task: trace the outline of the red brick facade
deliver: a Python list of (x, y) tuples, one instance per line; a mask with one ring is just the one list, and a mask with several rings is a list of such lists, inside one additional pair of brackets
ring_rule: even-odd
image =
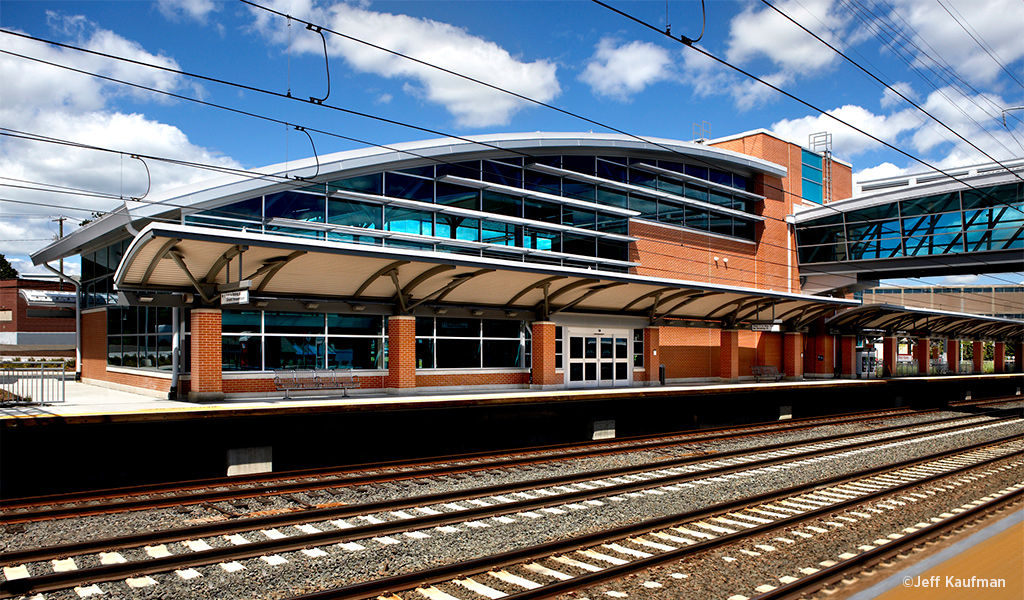
[(918, 373), (924, 375), (928, 374), (930, 365), (930, 348), (931, 344), (929, 338), (920, 338), (915, 341), (914, 356), (918, 363)]
[(857, 335), (843, 335), (840, 340), (840, 354), (841, 376), (845, 378), (851, 378), (856, 377), (856, 351)]
[(28, 316), (28, 303), (18, 291), (23, 290), (60, 291), (74, 291), (74, 287), (69, 284), (62, 285), (56, 282), (18, 279), (0, 280), (0, 312), (10, 311), (10, 321), (0, 317), (0, 333), (32, 332), (52, 332), (75, 333), (74, 304), (70, 304), (71, 311), (60, 311), (56, 309), (39, 309), (42, 311), (62, 316)]
[(1005, 369), (1005, 346), (1003, 342), (994, 342), (994, 373), (1003, 373)]
[(147, 390), (165, 395), (170, 391), (171, 379), (168, 377), (157, 377), (141, 372), (134, 373), (107, 365), (107, 310), (102, 308), (82, 312), (82, 356), (81, 375), (84, 382), (98, 382)]
[(223, 395), (222, 376), (222, 322), (220, 309), (192, 309), (191, 314), (191, 372), (189, 394), (189, 398), (212, 398)]
[(983, 373), (983, 343), (979, 341), (973, 341), (973, 368), (975, 373)]
[(532, 324), (531, 330), (532, 344), (532, 363), (531, 367), (532, 385), (541, 387), (552, 386), (560, 384), (556, 377), (557, 376), (555, 363), (556, 349), (556, 323), (548, 321), (537, 321)]
[(391, 316), (388, 321), (388, 374), (385, 379), (385, 388), (399, 390), (417, 387), (415, 339), (415, 317), (409, 316)]
[(951, 373), (957, 373), (959, 369), (960, 351), (960, 340), (947, 340), (946, 345), (946, 352), (947, 370)]
[(738, 381), (739, 375), (739, 330), (724, 329), (720, 331), (719, 368), (719, 378), (724, 382), (734, 382)]

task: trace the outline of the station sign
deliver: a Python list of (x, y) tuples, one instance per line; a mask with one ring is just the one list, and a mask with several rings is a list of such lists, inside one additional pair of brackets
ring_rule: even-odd
[(781, 324), (776, 322), (754, 322), (750, 324), (751, 331), (758, 332), (781, 332)]
[(221, 300), (221, 305), (244, 305), (249, 303), (249, 289), (244, 289), (242, 290), (226, 292), (222, 293), (220, 300)]

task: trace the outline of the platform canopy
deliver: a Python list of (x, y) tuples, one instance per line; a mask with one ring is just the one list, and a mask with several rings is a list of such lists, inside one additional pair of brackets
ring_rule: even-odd
[(831, 329), (847, 333), (855, 333), (871, 330), (890, 335), (904, 334), (916, 337), (937, 337), (954, 339), (1024, 340), (1024, 321), (1020, 320), (884, 304), (873, 304), (847, 310), (826, 319), (826, 325)]
[(170, 224), (151, 224), (138, 234), (126, 251), (113, 281), (131, 302), (165, 304), (168, 298), (212, 306), (243, 298), (250, 308), (362, 311), (390, 314), (494, 315), (503, 310), (505, 317), (544, 320), (562, 311), (647, 318), (651, 323), (667, 325), (710, 320), (727, 327), (756, 323), (762, 328), (773, 323), (797, 328), (836, 310), (860, 305), (855, 301), (526, 262), (313, 239)]

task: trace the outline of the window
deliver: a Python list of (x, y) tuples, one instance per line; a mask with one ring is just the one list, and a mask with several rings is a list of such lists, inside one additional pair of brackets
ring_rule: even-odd
[(816, 153), (805, 150), (802, 150), (802, 198), (821, 205), (823, 197), (822, 157)]
[(107, 329), (108, 365), (136, 368), (145, 368), (167, 370), (171, 368), (173, 335), (172, 326), (172, 309), (167, 307), (110, 307), (107, 311)]
[(633, 329), (633, 367), (644, 367), (644, 329)]
[(416, 317), (416, 351), (418, 368), (520, 368), (529, 366), (527, 359), (527, 337), (523, 321), (436, 317)]

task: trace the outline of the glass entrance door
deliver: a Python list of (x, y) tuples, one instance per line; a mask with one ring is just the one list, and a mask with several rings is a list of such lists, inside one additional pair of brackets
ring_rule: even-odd
[(629, 349), (629, 330), (593, 330), (568, 329), (569, 353), (566, 386), (572, 388), (580, 388), (626, 386), (631, 385), (631, 361)]

